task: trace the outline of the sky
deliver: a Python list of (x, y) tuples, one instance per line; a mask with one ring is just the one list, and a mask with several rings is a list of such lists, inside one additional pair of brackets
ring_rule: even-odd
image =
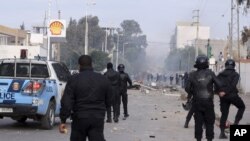
[[(58, 10), (61, 10), (61, 18), (69, 21), (70, 17), (74, 19), (78, 19), (85, 16), (86, 12), (94, 16), (98, 16), (100, 21), (100, 26), (106, 26), (119, 27), (122, 21), (128, 19), (133, 19), (139, 23), (144, 34), (146, 34), (149, 42), (160, 43), (169, 43), (170, 37), (174, 32), (176, 21), (187, 21), (191, 22), (193, 21), (192, 17), (194, 16), (193, 10), (200, 9), (200, 24), (211, 27), (211, 38), (226, 39), (228, 32), (228, 23), (230, 20), (231, 13), (230, 12), (231, 0), (51, 0), (51, 5), (50, 10), (52, 19), (57, 17)], [(8, 27), (18, 28), (24, 22), (26, 29), (31, 29), (32, 25), (42, 24), (45, 13), (49, 8), (48, 4), (49, 0), (1, 0), (0, 5), (0, 25), (10, 26)], [(250, 24), (250, 19), (249, 12), (248, 16), (241, 16), (240, 22), (241, 26)], [(93, 2), (96, 4), (86, 4)]]
[[(124, 20), (134, 20), (138, 22), (143, 32), (147, 37), (148, 43), (149, 45), (146, 50), (149, 64), (154, 68), (159, 68), (159, 71), (164, 65), (164, 61), (169, 52), (170, 40), (171, 35), (173, 35), (175, 30), (176, 22), (181, 21), (193, 22), (194, 10), (200, 9), (200, 21), (201, 25), (208, 26), (210, 27), (210, 39), (227, 39), (229, 29), (228, 24), (231, 20), (231, 0), (51, 0), (51, 6), (49, 7), (49, 0), (1, 0), (0, 5), (0, 25), (3, 25), (15, 28), (19, 28), (22, 23), (24, 23), (26, 29), (31, 30), (32, 25), (42, 25), (44, 20), (45, 14), (49, 9), (51, 14), (50, 18), (53, 19), (58, 17), (58, 11), (61, 10), (61, 18), (67, 21), (71, 18), (78, 20), (86, 15), (86, 11), (88, 15), (98, 16), (100, 22), (99, 25), (102, 26), (120, 27), (120, 23)], [(249, 14), (245, 17), (241, 9), (240, 14), (240, 29), (241, 31), (243, 26), (250, 26), (250, 8), (249, 10)]]

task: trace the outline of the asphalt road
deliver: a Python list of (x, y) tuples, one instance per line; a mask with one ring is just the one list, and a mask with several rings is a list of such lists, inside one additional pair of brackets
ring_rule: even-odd
[[(160, 91), (151, 91), (147, 94), (141, 92), (137, 90), (129, 90), (129, 111), (130, 117), (126, 120), (120, 119), (119, 123), (111, 123), (105, 124), (105, 137), (107, 141), (194, 141), (194, 122), (192, 118), (190, 125), (188, 129), (183, 128), (187, 111), (182, 110), (181, 103), (185, 101), (180, 100), (180, 93), (178, 92), (171, 93), (167, 91), (165, 94)], [(28, 120), (26, 124), (20, 124), (9, 118), (0, 119), (0, 141), (69, 141), (70, 125), (68, 120), (69, 134), (60, 134), (58, 131), (58, 126), (59, 120), (57, 117), (57, 124), (53, 130), (44, 130), (40, 129), (39, 123), (31, 120)], [(246, 109), (246, 116), (244, 116), (243, 123), (250, 121), (250, 114), (248, 109)], [(219, 128), (215, 126), (215, 141), (219, 141)], [(217, 113), (219, 105), (215, 104), (216, 106)], [(235, 109), (231, 108), (233, 112), (232, 113), (234, 114)], [(123, 111), (121, 107), (121, 114)], [(216, 98), (216, 104), (218, 101)]]

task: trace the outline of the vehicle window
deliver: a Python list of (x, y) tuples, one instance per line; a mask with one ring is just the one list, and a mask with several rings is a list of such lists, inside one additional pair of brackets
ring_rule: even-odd
[(47, 65), (43, 64), (32, 64), (31, 69), (31, 77), (45, 78), (49, 77), (49, 75)]
[[(31, 77), (41, 78), (45, 78), (49, 77), (48, 68), (47, 70), (47, 65), (43, 64), (31, 64)], [(16, 66), (16, 77), (29, 77), (30, 71), (30, 64), (28, 63), (17, 63)], [(0, 76), (9, 76), (14, 77), (15, 64), (13, 63), (2, 63), (0, 66)]]
[(14, 63), (2, 63), (0, 66), (0, 76), (14, 76)]
[(16, 66), (16, 77), (28, 77), (29, 75), (30, 65), (27, 63), (17, 63)]
[(56, 63), (52, 64), (53, 67), (59, 80), (62, 81), (67, 81), (69, 76), (70, 76), (70, 72), (69, 71), (65, 65), (60, 63)]

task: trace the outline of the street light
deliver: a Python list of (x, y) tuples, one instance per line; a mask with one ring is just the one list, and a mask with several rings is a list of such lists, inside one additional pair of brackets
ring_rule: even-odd
[(87, 2), (85, 10), (86, 10), (85, 12), (86, 16), (85, 19), (86, 17), (85, 24), (85, 46), (84, 50), (85, 48), (84, 54), (87, 55), (88, 55), (88, 26), (87, 15), (88, 17), (87, 13), (87, 7), (90, 5), (95, 5), (96, 3), (95, 2), (89, 3), (91, 2)]
[(125, 53), (124, 47), (126, 44), (130, 44), (126, 42), (124, 43), (123, 44), (123, 59), (125, 58), (124, 51)]
[(117, 50), (116, 55), (116, 69), (118, 67), (118, 63), (119, 51), (119, 33), (118, 31), (117, 37), (117, 41), (116, 52)]
[(116, 52), (117, 50), (116, 55), (116, 69), (118, 67), (118, 63), (119, 53), (119, 36), (122, 35), (122, 31), (121, 33), (120, 28), (115, 29), (117, 30), (117, 39)]

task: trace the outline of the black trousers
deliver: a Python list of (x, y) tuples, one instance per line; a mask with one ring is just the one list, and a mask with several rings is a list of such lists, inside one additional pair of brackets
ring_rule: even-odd
[(186, 117), (186, 122), (189, 123), (195, 111), (194, 110), (194, 106), (192, 106), (188, 113)]
[(105, 141), (104, 136), (104, 132), (103, 134), (104, 128), (104, 119), (102, 118), (82, 118), (80, 119), (73, 119), (73, 121), (71, 125), (71, 132), (70, 141), (86, 141), (86, 138), (88, 138), (88, 141)]
[(230, 97), (220, 98), (220, 108), (222, 115), (221, 114), (220, 124), (220, 128), (223, 129), (225, 128), (225, 125), (228, 117), (230, 105), (232, 104), (238, 108), (238, 109), (237, 113), (235, 117), (235, 121), (234, 122), (238, 124), (241, 119), (242, 119), (245, 109), (245, 105), (241, 98), (238, 96), (233, 96), (235, 97)]
[(119, 111), (120, 105), (119, 107), (120, 103), (120, 94), (119, 87), (112, 87), (113, 96), (112, 100), (112, 104), (110, 108), (107, 108), (107, 118), (110, 119), (111, 119), (111, 107), (113, 110), (113, 118), (115, 118), (119, 116)]
[(196, 139), (200, 139), (202, 138), (203, 130), (203, 124), (205, 124), (206, 128), (206, 137), (209, 141), (210, 140), (214, 138), (214, 128), (215, 118), (214, 105), (212, 100), (196, 100), (198, 101), (194, 102), (193, 106), (195, 106), (194, 110), (195, 126), (195, 137)]
[[(121, 91), (120, 99), (122, 99), (124, 114), (125, 115), (129, 114), (128, 113), (128, 107), (127, 109), (128, 102), (128, 98), (127, 91)], [(119, 100), (119, 106), (118, 110), (119, 109), (118, 113), (118, 117), (120, 114), (120, 110), (121, 100)]]

